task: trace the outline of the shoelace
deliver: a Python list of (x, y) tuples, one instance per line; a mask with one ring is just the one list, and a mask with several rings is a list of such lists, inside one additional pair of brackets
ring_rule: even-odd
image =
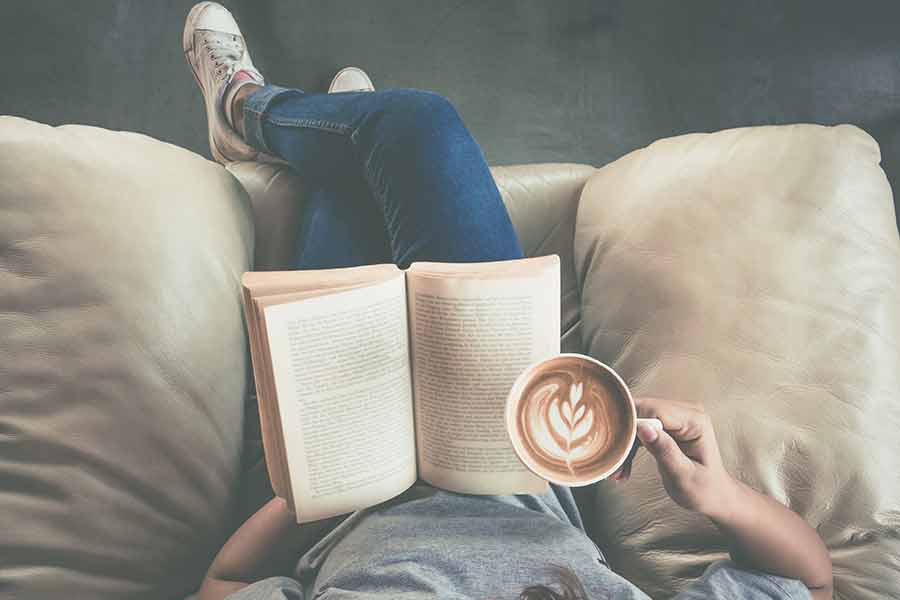
[(242, 55), (243, 51), (243, 46), (238, 36), (234, 35), (224, 35), (214, 36), (206, 35), (203, 39), (203, 47), (215, 64), (214, 72), (217, 78), (227, 80), (233, 73), (235, 65)]

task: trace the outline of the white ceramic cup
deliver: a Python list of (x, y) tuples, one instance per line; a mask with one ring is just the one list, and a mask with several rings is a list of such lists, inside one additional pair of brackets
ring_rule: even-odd
[(527, 468), (546, 481), (568, 486), (583, 486), (605, 479), (617, 471), (629, 456), (636, 437), (637, 423), (643, 421), (660, 430), (663, 424), (657, 419), (639, 419), (631, 391), (620, 375), (607, 365), (587, 355), (564, 353), (533, 363), (518, 376), (508, 395), (505, 415), (507, 430), (515, 452)]

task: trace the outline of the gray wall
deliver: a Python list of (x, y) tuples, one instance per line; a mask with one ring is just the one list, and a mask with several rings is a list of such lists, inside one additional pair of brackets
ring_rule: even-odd
[[(493, 164), (547, 161), (577, 161), (600, 165), (663, 136), (746, 125), (801, 122), (857, 124), (873, 134), (882, 146), (884, 167), (893, 184), (900, 175), (900, 2), (777, 1), (513, 0), (428, 1), (416, 0), (236, 0), (225, 2), (242, 23), (256, 62), (271, 81), (322, 91), (336, 69), (351, 63), (366, 67), (379, 87), (418, 87), (436, 90), (452, 98)], [(0, 1), (0, 114), (15, 114), (50, 123), (78, 122), (143, 132), (208, 155), (201, 100), (181, 55), (180, 34), (190, 0)]]

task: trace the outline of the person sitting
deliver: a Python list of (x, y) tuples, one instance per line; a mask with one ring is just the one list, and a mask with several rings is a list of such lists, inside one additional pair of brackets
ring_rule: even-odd
[[(522, 258), (523, 252), (482, 152), (451, 103), (439, 94), (415, 89), (375, 90), (369, 77), (359, 68), (344, 69), (336, 76), (329, 93), (313, 93), (267, 84), (252, 62), (241, 31), (231, 14), (219, 4), (203, 1), (189, 13), (183, 37), (185, 53), (205, 100), (212, 154), (219, 161), (274, 161), (288, 164), (313, 187), (304, 209), (296, 269), (322, 269), (392, 262), (404, 268), (414, 261), (471, 262)], [(571, 490), (554, 484), (545, 495), (471, 496), (440, 490), (420, 482), (396, 499), (351, 514), (302, 556), (294, 555), (303, 534), (283, 499), (273, 498), (232, 535), (212, 563), (200, 591), (201, 600), (376, 598), (643, 599), (646, 595), (611, 569), (601, 551), (587, 536)], [(677, 598), (824, 599), (832, 597), (832, 569), (827, 549), (813, 528), (787, 508), (732, 478), (723, 466), (710, 418), (694, 405), (654, 398), (637, 398), (638, 415), (661, 419), (664, 430), (638, 427), (639, 444), (655, 458), (665, 489), (677, 504), (708, 516), (731, 542), (733, 560), (716, 563)], [(627, 481), (630, 462), (612, 477)]]

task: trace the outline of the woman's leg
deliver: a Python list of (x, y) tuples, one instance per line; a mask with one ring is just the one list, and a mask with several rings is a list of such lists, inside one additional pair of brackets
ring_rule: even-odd
[[(322, 268), (372, 263), (371, 257), (382, 255), (403, 267), (417, 260), (468, 262), (521, 258), (523, 254), (504, 205), (479, 147), (448, 100), (430, 92), (404, 89), (323, 95), (267, 86), (250, 95), (243, 106), (246, 137), (258, 150), (284, 158), (299, 172), (322, 186), (306, 208), (297, 268)], [(571, 489), (554, 485), (552, 492), (569, 521), (578, 529), (585, 529)]]
[[(263, 150), (287, 160), (306, 177), (313, 177), (326, 192), (315, 206), (331, 206), (324, 198), (333, 196), (336, 183), (348, 177), (361, 177), (368, 192), (354, 211), (340, 208), (345, 226), (360, 221), (379, 221), (361, 208), (362, 203), (375, 204), (388, 235), (393, 261), (404, 267), (414, 260), (479, 261), (521, 257), (521, 249), (483, 155), (449, 102), (437, 94), (409, 89), (315, 95), (274, 86), (259, 87), (264, 81), (251, 59), (238, 24), (225, 8), (214, 2), (200, 2), (189, 12), (182, 37), (182, 48), (205, 100), (212, 157), (223, 163), (238, 160), (268, 160)], [(330, 239), (315, 239), (329, 229), (309, 226), (307, 230), (309, 248), (319, 248)], [(331, 235), (331, 248), (342, 247)]]
[(368, 197), (369, 193), (361, 174), (355, 177), (349, 174), (343, 178), (334, 178), (328, 181), (314, 184), (308, 193), (301, 217), (301, 229), (299, 233), (294, 269), (319, 269), (348, 267), (392, 262), (391, 250), (380, 209)]
[(519, 258), (523, 253), (483, 154), (450, 102), (435, 93), (411, 89), (393, 89), (375, 92), (351, 92), (335, 94), (308, 94), (298, 90), (267, 86), (250, 94), (243, 102), (243, 127), (246, 139), (260, 151), (283, 158), (318, 187), (306, 211), (299, 265), (308, 268), (362, 264), (386, 249), (378, 231), (386, 232), (390, 258), (402, 268), (417, 260), (470, 262)]

